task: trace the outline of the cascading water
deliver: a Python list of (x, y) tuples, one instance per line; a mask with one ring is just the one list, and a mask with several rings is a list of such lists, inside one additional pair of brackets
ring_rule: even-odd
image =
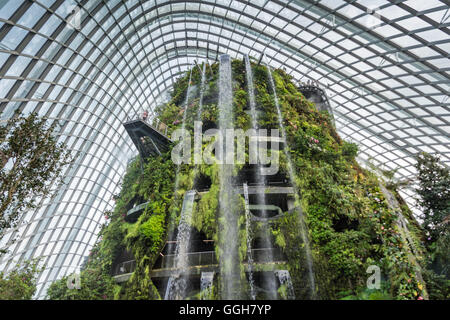
[(207, 300), (211, 298), (213, 281), (214, 277), (214, 272), (202, 272), (200, 282), (201, 280), (200, 286), (201, 294), (200, 296), (201, 300)]
[(283, 298), (289, 300), (295, 300), (295, 294), (292, 282), (289, 271), (287, 270), (277, 270), (276, 269), (275, 274), (279, 280), (280, 284), (285, 287), (285, 294), (283, 294)]
[(253, 73), (251, 67), (251, 66), (248, 54), (244, 56), (244, 60), (245, 58), (246, 76), (247, 84), (248, 88), (249, 102), (250, 107), (252, 124), (252, 128), (257, 129), (258, 125), (257, 124), (257, 116), (255, 98), (254, 92)]
[[(268, 63), (266, 61), (267, 74), (269, 79), (270, 85), (274, 95), (275, 106), (277, 111), (278, 121), (284, 143), (285, 145), (284, 152), (286, 159), (287, 165), (287, 169), (289, 174), (289, 178), (293, 188), (294, 188), (294, 192), (296, 203), (300, 203), (298, 189), (295, 182), (294, 177), (295, 177), (292, 162), (291, 157), (288, 150), (285, 127), (284, 128), (283, 120), (276, 90), (276, 87), (273, 78), (271, 69)], [(311, 293), (311, 298), (315, 299), (316, 288), (315, 284), (313, 267), (311, 254), (307, 232), (302, 209), (299, 205), (297, 208), (299, 216), (300, 230), (305, 249), (308, 277)]]
[(168, 280), (168, 281), (164, 298), (164, 300), (170, 300), (171, 292), (172, 294), (172, 289), (174, 286), (174, 282), (175, 278), (174, 276), (170, 276)]
[[(185, 132), (186, 128), (186, 118), (188, 105), (191, 91), (191, 89), (192, 69), (191, 68), (189, 75), (189, 80), (187, 88), (183, 111), (182, 126), (180, 131)], [(175, 188), (174, 186), (175, 192), (175, 196), (177, 196), (177, 194), (179, 183), (179, 178), (180, 164), (177, 165), (177, 166), (175, 182)]]
[[(186, 124), (186, 117), (189, 99), (191, 90), (192, 68), (189, 74), (188, 86), (187, 86), (185, 102), (184, 103), (184, 109), (182, 123), (182, 132), (186, 131), (185, 130)], [(176, 280), (177, 274), (169, 278), (166, 288), (165, 296), (165, 300), (172, 299), (173, 297), (173, 289), (176, 284)], [(174, 187), (174, 197), (176, 198), (178, 197), (179, 181), (180, 164), (178, 164), (176, 170), (175, 182)], [(168, 246), (168, 251), (171, 252), (173, 247), (173, 243), (171, 241)], [(175, 266), (168, 266), (166, 265), (162, 267), (177, 267)], [(180, 223), (184, 220), (180, 216)], [(173, 239), (173, 234), (168, 238)], [(176, 252), (178, 251), (178, 247), (176, 247)], [(176, 237), (178, 238), (179, 233)], [(177, 260), (174, 261), (177, 263)], [(186, 200), (186, 194), (185, 197)], [(184, 201), (183, 204), (184, 207)], [(179, 226), (180, 229), (180, 224)]]
[(203, 109), (203, 100), (205, 85), (205, 81), (206, 75), (205, 77), (206, 66), (206, 62), (204, 62), (203, 65), (201, 79), (200, 92), (199, 105), (197, 113), (197, 121), (201, 121), (201, 117)]
[(186, 272), (189, 266), (188, 261), (188, 252), (190, 245), (190, 240), (191, 230), (190, 223), (192, 215), (192, 211), (196, 192), (193, 189), (185, 193), (181, 212), (176, 241), (175, 266), (176, 270), (169, 280), (169, 283), (166, 289), (165, 300), (176, 300), (184, 298), (187, 285), (186, 280), (183, 276)]
[[(236, 205), (231, 179), (233, 173), (234, 165), (226, 162), (225, 143), (222, 143), (222, 150), (219, 150), (221, 164), (219, 164), (219, 177), (220, 181), (219, 202), (220, 214), (219, 225), (222, 231), (219, 233), (220, 259), (221, 283), (221, 291), (222, 299), (239, 299), (241, 295), (240, 270), (240, 265), (238, 249), (238, 216), (234, 209)], [(233, 117), (232, 104), (233, 98), (232, 94), (231, 73), (231, 61), (228, 55), (220, 55), (219, 82), (219, 99), (218, 103), (219, 115), (219, 128), (222, 134), (223, 140), (225, 140), (226, 129), (233, 129)]]
[[(258, 117), (256, 108), (253, 79), (253, 75), (248, 54), (244, 56), (246, 71), (246, 76), (252, 124), (252, 127), (258, 135)], [(256, 196), (257, 204), (266, 205), (266, 195), (265, 197), (266, 181), (265, 176), (263, 173), (263, 168), (259, 159), (255, 171), (255, 179), (257, 183), (256, 188)], [(273, 250), (270, 235), (269, 227), (267, 222), (263, 222), (262, 235), (262, 244), (265, 250), (262, 259), (268, 262), (273, 261)], [(277, 291), (276, 280), (273, 273), (264, 273), (264, 280), (267, 287), (268, 299), (277, 299)], [(262, 209), (260, 214), (263, 219), (268, 217), (266, 210)], [(260, 147), (258, 138), (258, 149)]]
[[(195, 129), (194, 130), (194, 141), (202, 141), (202, 135), (201, 137), (202, 129), (201, 120), (203, 109), (203, 99), (205, 87), (206, 69), (206, 62), (204, 62), (203, 65), (201, 79), (200, 91), (199, 106), (197, 110), (196, 122), (194, 124)], [(194, 162), (199, 163), (201, 160), (202, 149), (202, 145), (195, 143), (194, 146)], [(196, 163), (194, 177), (198, 175), (198, 165)]]
[(251, 247), (251, 220), (249, 208), (249, 204), (248, 187), (245, 182), (243, 185), (245, 204), (246, 229), (247, 239), (247, 255), (248, 271), (249, 277), (248, 275), (250, 291), (249, 294), (251, 299), (254, 300), (256, 299), (256, 295), (254, 286), (253, 273), (253, 259)]

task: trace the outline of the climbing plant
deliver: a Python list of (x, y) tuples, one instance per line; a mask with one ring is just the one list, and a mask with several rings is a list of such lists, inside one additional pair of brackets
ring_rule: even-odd
[[(298, 195), (294, 210), (283, 212), (282, 217), (271, 222), (269, 235), (287, 258), (285, 267), (290, 271), (296, 298), (309, 298), (312, 289), (316, 298), (329, 299), (423, 299), (426, 291), (423, 283), (416, 273), (416, 266), (410, 258), (411, 252), (397, 224), (399, 215), (388, 202), (376, 175), (360, 166), (355, 159), (359, 146), (342, 140), (336, 131), (330, 114), (319, 110), (302, 95), (289, 76), (282, 70), (273, 70), (273, 76), (284, 126), (287, 134), (286, 155), (280, 151), (280, 173), (288, 174), (288, 158), (292, 159), (293, 173), (292, 180)], [(136, 259), (136, 269), (128, 281), (119, 285), (107, 285), (95, 296), (122, 299), (160, 299), (161, 295), (151, 279), (152, 269), (169, 235), (178, 224), (184, 192), (196, 188), (196, 180), (200, 175), (211, 183), (195, 203), (191, 223), (192, 227), (216, 243), (215, 252), (219, 260), (223, 252), (219, 245), (221, 221), (218, 197), (220, 190), (219, 167), (215, 164), (182, 164), (178, 168), (171, 162), (169, 153), (159, 157), (146, 159), (142, 168), (138, 159), (129, 166), (113, 211), (105, 213), (108, 221), (102, 229), (98, 242), (86, 267), (96, 266), (98, 274), (111, 281), (111, 267), (119, 252), (127, 249)], [(155, 109), (156, 117), (168, 125), (168, 136), (183, 125), (192, 133), (194, 120), (200, 118), (208, 128), (216, 128), (219, 114), (217, 103), (218, 91), (218, 63), (206, 68), (202, 112), (199, 118), (201, 69), (196, 67), (186, 73), (175, 83), (171, 100)], [(259, 112), (258, 128), (279, 128), (278, 116), (266, 68), (252, 62), (257, 108)], [(249, 102), (244, 63), (235, 59), (232, 63), (233, 83), (233, 119), (235, 127), (250, 129)], [(247, 237), (261, 232), (263, 224), (253, 223), (250, 232), (245, 227), (244, 200), (239, 196), (233, 209), (237, 217), (240, 280), (245, 283), (245, 265), (247, 258)], [(416, 247), (421, 248), (422, 230), (396, 191), (392, 187), (390, 191), (399, 199), (402, 214), (410, 223), (410, 236)], [(135, 224), (124, 221), (128, 206), (138, 196), (149, 203)], [(380, 290), (366, 289), (367, 267), (377, 265), (382, 272), (382, 286)], [(308, 264), (308, 245), (311, 253), (316, 288), (310, 287)], [(52, 285), (51, 298), (68, 297), (67, 293), (61, 293)], [(441, 293), (445, 292), (446, 284), (437, 280), (432, 283)], [(220, 298), (220, 282), (213, 283), (214, 298)], [(423, 249), (414, 252), (419, 264), (424, 264)], [(243, 164), (234, 166), (234, 178), (238, 176)], [(286, 295), (286, 288), (282, 287), (278, 293)], [(207, 145), (203, 140), (202, 151), (206, 151)], [(84, 274), (81, 279), (94, 281)], [(190, 298), (198, 298), (199, 294), (191, 294)], [(248, 146), (244, 154), (248, 161)], [(247, 285), (243, 285), (242, 290), (247, 291)]]

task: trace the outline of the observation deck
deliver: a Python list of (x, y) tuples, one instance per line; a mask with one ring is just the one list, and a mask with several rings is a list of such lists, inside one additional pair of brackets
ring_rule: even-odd
[[(264, 271), (272, 271), (285, 269), (287, 261), (285, 256), (280, 248), (260, 248), (251, 250), (253, 259), (252, 270), (253, 272)], [(219, 264), (218, 264), (215, 251), (204, 251), (200, 252), (191, 252), (187, 254), (189, 265), (186, 275), (191, 276), (199, 275), (203, 272), (219, 272)], [(156, 267), (151, 270), (151, 278), (163, 278), (170, 277), (177, 269), (171, 266), (175, 265), (176, 254), (163, 255), (159, 265), (154, 266)], [(128, 281), (135, 269), (136, 265), (135, 260), (131, 260), (120, 263), (116, 266), (113, 277), (117, 283)], [(269, 261), (266, 259), (268, 250), (271, 250), (273, 258)], [(246, 271), (250, 270), (247, 262), (243, 262)]]
[(133, 118), (128, 118), (123, 124), (125, 128), (139, 152), (142, 158), (145, 159), (151, 156), (159, 156), (163, 153), (168, 151), (169, 147), (172, 142), (162, 131), (155, 128), (146, 120), (141, 117), (136, 116)]
[(132, 207), (129, 211), (128, 209), (127, 214), (125, 218), (125, 221), (130, 222), (136, 222), (139, 217), (150, 202), (145, 202)]
[(304, 96), (308, 100), (314, 103), (319, 111), (327, 111), (331, 116), (334, 120), (333, 112), (327, 96), (324, 89), (323, 89), (315, 82), (309, 82), (307, 83), (301, 83), (298, 89)]

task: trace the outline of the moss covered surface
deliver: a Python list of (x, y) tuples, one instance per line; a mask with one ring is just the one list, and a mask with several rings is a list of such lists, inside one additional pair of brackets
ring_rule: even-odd
[[(396, 215), (389, 207), (379, 187), (379, 179), (372, 173), (361, 168), (355, 160), (357, 145), (341, 140), (332, 124), (329, 114), (317, 110), (297, 89), (289, 75), (280, 70), (274, 70), (273, 75), (287, 136), (288, 148), (295, 171), (294, 181), (298, 190), (300, 202), (295, 204), (302, 210), (311, 247), (316, 285), (316, 297), (320, 299), (387, 299), (419, 299), (425, 286), (417, 278), (396, 224)], [(92, 251), (87, 267), (82, 273), (82, 280), (89, 282), (86, 274), (95, 268), (99, 279), (108, 278), (101, 292), (91, 298), (140, 299), (161, 299), (151, 280), (150, 272), (170, 232), (177, 224), (184, 192), (195, 187), (195, 179), (199, 174), (211, 180), (211, 187), (195, 204), (191, 225), (217, 243), (219, 239), (219, 177), (217, 165), (181, 165), (178, 174), (178, 190), (174, 192), (177, 167), (170, 161), (170, 153), (162, 157), (147, 159), (142, 170), (138, 159), (129, 166), (114, 210), (106, 215), (110, 221), (102, 229), (99, 241)], [(283, 217), (270, 224), (273, 241), (287, 256), (287, 267), (290, 271), (297, 299), (308, 297), (307, 265), (298, 211), (284, 212)], [(192, 69), (189, 101), (186, 111), (186, 128), (192, 131), (194, 120), (200, 119), (205, 123), (215, 123), (218, 117), (217, 99), (218, 95), (218, 63), (207, 68), (202, 114), (198, 115), (201, 74), (198, 67)], [(261, 128), (278, 128), (277, 112), (265, 67), (252, 64), (255, 84), (257, 108), (262, 111), (258, 123)], [(248, 113), (248, 98), (244, 62), (235, 59), (232, 63), (233, 79), (233, 107), (235, 128), (250, 129), (251, 123)], [(159, 119), (168, 125), (168, 135), (182, 126), (183, 112), (189, 80), (189, 72), (175, 84), (171, 101), (155, 109)], [(119, 286), (111, 282), (111, 267), (116, 256), (126, 247), (136, 258), (136, 269), (129, 281)], [(241, 271), (241, 279), (245, 278), (243, 265), (247, 250), (243, 197), (234, 209), (238, 215)], [(137, 195), (150, 203), (136, 223), (131, 224), (124, 221), (127, 206)], [(380, 266), (383, 282), (381, 290), (366, 291), (367, 268), (371, 265)], [(401, 201), (404, 216), (410, 221), (411, 235), (420, 249), (422, 231), (405, 204)], [(65, 284), (64, 279), (53, 284), (48, 293), (51, 299), (70, 297), (61, 293)], [(219, 298), (220, 284), (215, 280), (212, 297)], [(281, 171), (286, 172), (286, 158), (280, 151)], [(217, 257), (221, 255), (220, 248), (216, 246)], [(254, 224), (253, 233), (257, 233), (258, 225)], [(198, 293), (192, 293), (192, 298), (198, 298)], [(418, 251), (417, 261), (423, 259)], [(236, 175), (242, 165), (237, 165)]]

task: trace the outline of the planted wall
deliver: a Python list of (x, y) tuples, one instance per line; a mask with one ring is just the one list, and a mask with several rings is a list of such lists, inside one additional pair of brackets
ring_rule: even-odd
[[(271, 242), (284, 253), (297, 299), (309, 299), (305, 247), (301, 232), (303, 222), (311, 251), (315, 283), (314, 298), (321, 299), (420, 299), (428, 295), (420, 275), (422, 260), (421, 230), (407, 207), (394, 190), (390, 190), (401, 204), (399, 208), (394, 207), (387, 201), (378, 177), (359, 166), (355, 159), (357, 146), (342, 140), (337, 133), (328, 114), (317, 110), (298, 90), (289, 75), (280, 70), (274, 70), (273, 76), (287, 137), (287, 149), (293, 164), (295, 184), (304, 221), (300, 219), (297, 211), (283, 212), (283, 216), (269, 224)], [(97, 288), (89, 293), (65, 289), (65, 279), (54, 283), (49, 290), (49, 299), (163, 299), (151, 279), (151, 272), (167, 240), (171, 239), (178, 225), (183, 197), (186, 191), (196, 188), (199, 177), (211, 183), (195, 203), (190, 223), (193, 228), (215, 242), (216, 257), (220, 260), (222, 255), (219, 201), (220, 183), (218, 164), (188, 164), (174, 165), (169, 153), (157, 158), (137, 159), (131, 163), (126, 174), (113, 211), (105, 213), (108, 219), (81, 275), (83, 285)], [(205, 67), (205, 85), (201, 95), (202, 67), (195, 67), (178, 80), (174, 87), (171, 101), (156, 108), (157, 118), (168, 126), (168, 135), (184, 125), (193, 134), (194, 120), (202, 120), (205, 129), (217, 127), (219, 114), (218, 97), (220, 88), (218, 84), (219, 67), (217, 63)], [(257, 109), (261, 111), (258, 121), (259, 128), (278, 128), (277, 112), (266, 68), (252, 63)], [(232, 60), (233, 115), (235, 128), (249, 129), (251, 125), (244, 61)], [(244, 266), (247, 256), (244, 198), (238, 195), (236, 201), (230, 204), (237, 217), (240, 272), (239, 278), (240, 292), (236, 293), (236, 298), (248, 298), (248, 281)], [(117, 256), (126, 249), (136, 260), (136, 268), (128, 282), (117, 284), (113, 281), (111, 269)], [(134, 224), (125, 221), (127, 205), (138, 196), (149, 204)], [(381, 289), (367, 290), (368, 269), (372, 264), (381, 268)], [(414, 249), (407, 243), (397, 222), (400, 213), (408, 222), (408, 235), (413, 242)], [(221, 298), (220, 273), (215, 282), (210, 298)], [(285, 154), (280, 152), (280, 172), (288, 174)], [(254, 222), (251, 237), (256, 237), (265, 226)], [(199, 292), (189, 292), (186, 298), (195, 299), (199, 297)], [(237, 164), (233, 170), (236, 177), (243, 165)], [(283, 296), (284, 287), (279, 287), (279, 295)], [(263, 294), (258, 294), (257, 299), (268, 298)], [(209, 144), (204, 142), (202, 148), (206, 148)]]

